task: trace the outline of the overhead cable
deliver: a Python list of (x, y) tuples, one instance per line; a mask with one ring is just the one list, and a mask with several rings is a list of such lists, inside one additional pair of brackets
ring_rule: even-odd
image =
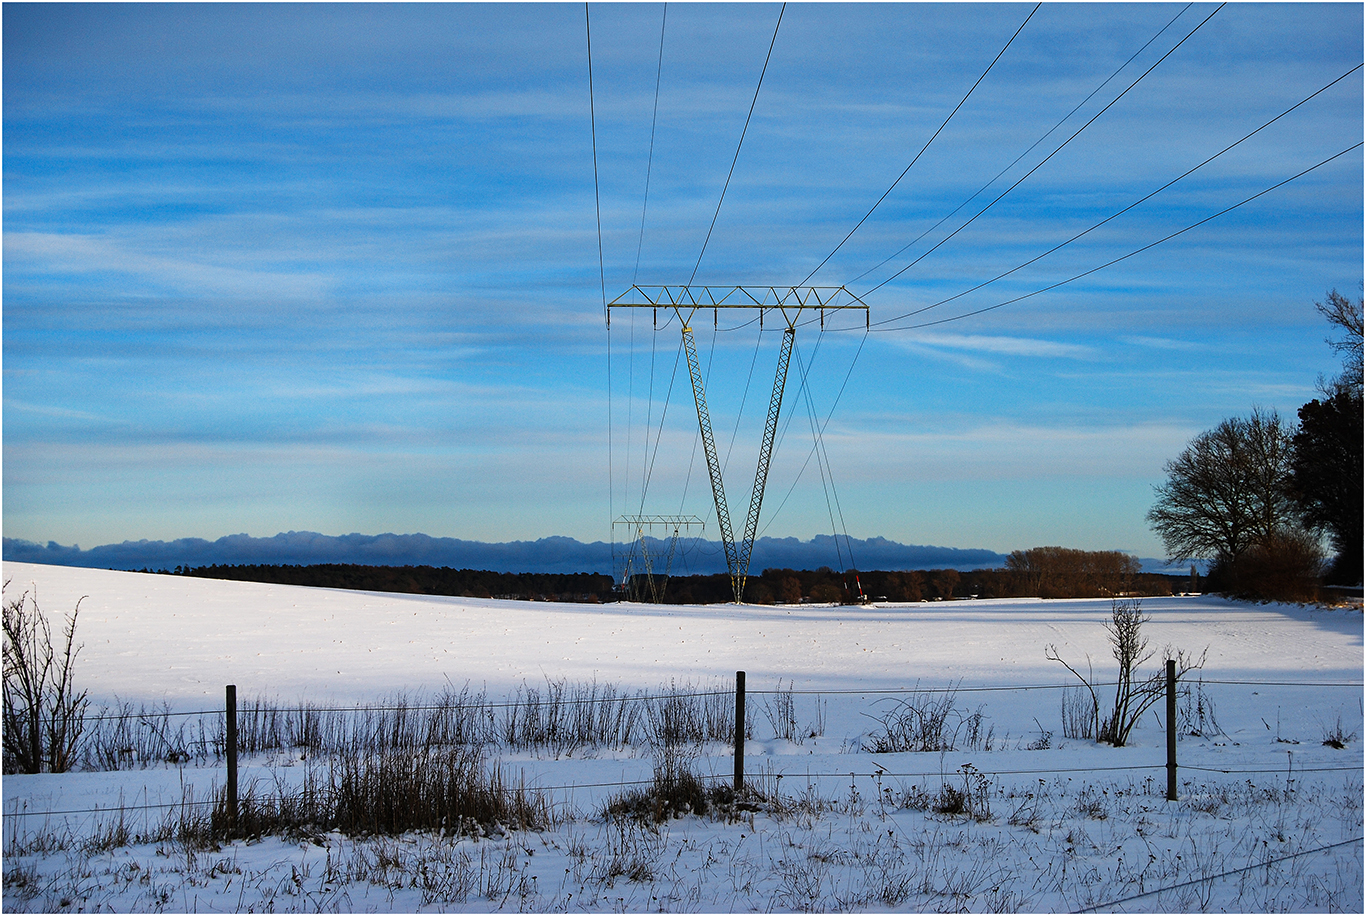
[(633, 273), (633, 285), (637, 280), (643, 242), (643, 237), (648, 201), (657, 118), (660, 87), (662, 74), (662, 58), (664, 46), (665, 29), (667, 18), (667, 1), (664, 8), (662, 17), (655, 93), (645, 187), (635, 269)]
[(872, 327), (872, 331), (887, 331), (916, 329), (940, 325), (985, 313), (1041, 294), (1090, 275), (1146, 251), (1181, 235), (1259, 198), (1363, 146), (1363, 142), (1359, 142), (1280, 182), (1182, 229), (1098, 266), (1048, 286), (994, 305), (970, 311), (948, 318), (911, 325), (896, 327)]
[(1145, 202), (1241, 144), (1362, 68), (1363, 64), (1358, 64), (1348, 71), (1221, 150), (1139, 199), (1063, 242), (1019, 265), (977, 285), (952, 296), (908, 313), (881, 321), (876, 324), (885, 324), (919, 314), (967, 295), (1016, 272), (1063, 248)]
[[(827, 427), (840, 400), (848, 384), (868, 336), (866, 328), (864, 334), (855, 353), (845, 377), (835, 397), (828, 414), (821, 427), (822, 431)], [(761, 538), (772, 525), (791, 496), (815, 452), (814, 444), (783, 500), (772, 514), (767, 525), (759, 534)]]
[(857, 282), (899, 256), (960, 211), (965, 206), (980, 195), (1050, 136), (1117, 76), (1186, 12), (1193, 3), (1188, 3), (1140, 48), (1108, 76), (1070, 111), (1017, 157), (957, 207), (896, 252), (854, 278), (850, 283)]
[(646, 448), (649, 455), (649, 469), (643, 475), (639, 513), (644, 514), (644, 506), (649, 486), (653, 475), (653, 471), (664, 429), (673, 386), (677, 375), (678, 366), (683, 350), (683, 344), (681, 339), (676, 353), (675, 361), (659, 422), (659, 430), (656, 436), (653, 451), (649, 447), (648, 428), (646, 439)]
[(904, 170), (853, 228), (835, 247), (798, 285), (805, 285), (834, 255), (863, 224), (899, 183), (938, 136), (991, 70), (1041, 5), (1040, 1), (1032, 10), (995, 57)]
[(600, 283), (605, 316), (607, 309), (605, 290), (605, 276), (602, 237), (600, 199), (596, 145), (595, 113), (592, 70), (591, 43), (591, 26), (589, 18), (589, 4), (585, 1), (585, 17), (590, 97), (590, 125), (592, 140), (592, 151), (594, 170), (595, 206), (597, 221), (598, 248), (600, 272)]
[(744, 140), (758, 97), (781, 23), (786, 4), (785, 1), (781, 8), (770, 45), (741, 135), (711, 223), (698, 258), (688, 282), (689, 286), (695, 278), (716, 222)]
[[(590, 126), (594, 175), (595, 204), (600, 276), (600, 286), (606, 327), (608, 331), (607, 352), (608, 399), (608, 428), (609, 526), (613, 511), (612, 502), (614, 485), (612, 471), (613, 457), (612, 418), (612, 380), (610, 318), (605, 292), (605, 274), (602, 237), (600, 197), (596, 142), (595, 109), (592, 70), (591, 39), (591, 26), (588, 1), (585, 0), (585, 17), (586, 43), (590, 97)], [(613, 563), (615, 566), (615, 536), (609, 539), (613, 546)]]
[(1141, 81), (1162, 63), (1225, 6), (1221, 3), (1213, 12), (1198, 24), (1170, 50), (1155, 62), (1109, 103), (1099, 111), (1046, 157), (1013, 184), (946, 237), (901, 269), (862, 294), (866, 296), (890, 282), (915, 265), (955, 236), (1036, 172), (1089, 126), (1103, 115)]

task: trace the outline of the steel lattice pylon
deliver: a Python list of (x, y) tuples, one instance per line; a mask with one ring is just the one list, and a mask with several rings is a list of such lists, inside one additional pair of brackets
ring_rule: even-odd
[[(699, 425), (723, 545), (736, 604), (742, 602), (777, 427), (798, 317), (803, 310), (820, 309), (823, 328), (825, 311), (862, 310), (868, 323), (868, 306), (843, 287), (721, 286), (634, 286), (607, 304), (608, 327), (612, 308), (650, 308), (656, 311), (661, 307), (673, 310), (682, 325), (682, 341), (689, 367)], [(713, 310), (715, 320), (721, 309), (758, 310), (761, 328), (766, 313), (777, 312), (785, 325), (781, 347), (742, 540), (736, 544), (731, 523), (691, 322), (698, 310)]]
[[(641, 597), (637, 578), (637, 550), (651, 601), (662, 604), (680, 533), (693, 527), (704, 527), (705, 523), (695, 516), (631, 515), (614, 520), (613, 527), (620, 525), (633, 529), (634, 539), (624, 564), (621, 583), (622, 589), (637, 599)], [(665, 557), (663, 575), (657, 575), (654, 568), (655, 558), (651, 556), (646, 540), (647, 535), (653, 528), (661, 526), (672, 531)]]

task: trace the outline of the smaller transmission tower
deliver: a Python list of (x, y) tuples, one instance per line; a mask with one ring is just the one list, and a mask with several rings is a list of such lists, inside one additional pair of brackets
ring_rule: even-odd
[[(648, 600), (657, 604), (662, 603), (680, 535), (694, 527), (705, 528), (705, 522), (695, 516), (665, 515), (632, 515), (619, 518), (613, 522), (614, 529), (619, 525), (627, 527), (631, 531), (633, 539), (625, 561), (621, 582), (621, 587), (631, 600), (640, 601)], [(662, 528), (671, 533), (664, 556), (662, 576), (655, 571), (654, 565), (658, 555), (652, 557), (646, 537), (658, 543), (661, 539), (652, 537), (654, 528)], [(642, 579), (646, 588), (641, 589)]]

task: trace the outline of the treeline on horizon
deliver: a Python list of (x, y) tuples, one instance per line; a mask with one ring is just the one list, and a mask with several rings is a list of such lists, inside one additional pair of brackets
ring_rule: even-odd
[[(1198, 590), (1198, 579), (1140, 572), (1137, 559), (1117, 551), (1086, 551), (1055, 547), (1045, 547), (1011, 553), (1004, 568), (967, 570), (858, 571), (767, 569), (747, 581), (744, 600), (754, 604), (857, 603), (861, 595), (867, 599), (903, 602), (1008, 597), (1083, 598), (1123, 595), (1170, 595), (1176, 590)], [(621, 590), (610, 576), (597, 573), (511, 573), (429, 566), (217, 564), (146, 572), (276, 584), (429, 595), (595, 603), (622, 600), (649, 600), (649, 584), (638, 575)], [(711, 604), (732, 601), (733, 591), (728, 574), (673, 576), (663, 583), (663, 604)]]

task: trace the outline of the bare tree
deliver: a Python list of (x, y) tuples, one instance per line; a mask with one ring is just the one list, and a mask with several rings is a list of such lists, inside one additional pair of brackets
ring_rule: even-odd
[(1363, 386), (1363, 300), (1360, 293), (1355, 303), (1334, 289), (1327, 293), (1325, 302), (1315, 302), (1317, 309), (1342, 336), (1326, 338), (1327, 343), (1343, 358), (1343, 373), (1329, 384), (1320, 379), (1320, 388), (1330, 397), (1344, 389), (1355, 391), (1359, 399)]
[(16, 599), (3, 602), (3, 748), (5, 772), (66, 772), (76, 763), (88, 700), (86, 691), (76, 691), (74, 684), (74, 664), (81, 647), (73, 642), (80, 602), (66, 620), (60, 647), (54, 646), (50, 626), (35, 600), (26, 591)]
[(1254, 544), (1295, 526), (1297, 517), (1288, 486), (1292, 455), (1292, 432), (1275, 411), (1254, 410), (1249, 418), (1232, 418), (1193, 439), (1178, 457), (1166, 464), (1167, 482), (1156, 488), (1157, 501), (1146, 517), (1163, 541), (1170, 559), (1212, 558), (1225, 565), (1233, 562)]

